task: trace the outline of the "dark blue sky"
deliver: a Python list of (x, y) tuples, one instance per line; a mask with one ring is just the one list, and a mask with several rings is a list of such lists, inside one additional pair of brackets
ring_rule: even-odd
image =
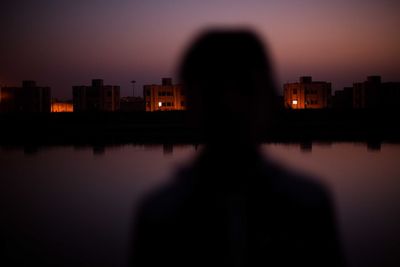
[(166, 1), (93, 0), (65, 1), (58, 0), (14, 1), (3, 0), (0, 4), (0, 30), (1, 34), (0, 51), (0, 85), (17, 85), (23, 79), (35, 79), (39, 84), (52, 86), (54, 97), (71, 98), (71, 85), (88, 84), (92, 78), (103, 78), (107, 84), (121, 85), (123, 95), (131, 94), (130, 80), (137, 80), (137, 92), (141, 91), (141, 85), (148, 83), (158, 83), (161, 77), (174, 75), (181, 53), (198, 31), (210, 26), (251, 27), (261, 35), (273, 56), (279, 83), (297, 80), (299, 75), (312, 75), (315, 79), (332, 81), (334, 89), (339, 89), (356, 81), (364, 80), (368, 74), (381, 74), (384, 80), (400, 80), (400, 37), (398, 33), (400, 2), (396, 1), (349, 0), (323, 1), (312, 0), (300, 1), (213, 0), (193, 1), (170, 0)]

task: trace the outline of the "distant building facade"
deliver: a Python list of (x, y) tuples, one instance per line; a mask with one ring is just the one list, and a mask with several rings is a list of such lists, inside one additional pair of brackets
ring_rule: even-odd
[(6, 112), (51, 112), (51, 87), (41, 87), (37, 86), (35, 81), (22, 81), (22, 87), (2, 87), (0, 93), (0, 105), (1, 111)]
[(120, 100), (120, 111), (123, 112), (141, 112), (146, 110), (145, 107), (145, 103), (144, 99), (140, 97), (135, 97), (130, 96), (126, 97), (122, 97)]
[(185, 93), (181, 85), (173, 85), (171, 78), (162, 78), (162, 85), (144, 85), (143, 90), (144, 99), (145, 103), (145, 110), (150, 112), (155, 111), (186, 110), (186, 98)]
[(374, 75), (376, 76), (368, 76), (366, 81), (353, 84), (353, 108), (357, 109), (364, 108), (373, 109), (377, 108), (384, 109), (399, 108), (400, 88), (400, 82), (381, 82), (381, 76)]
[(318, 109), (329, 108), (331, 105), (331, 83), (327, 82), (319, 81), (312, 81), (312, 76), (301, 76), (299, 82), (292, 83), (288, 83), (284, 84), (284, 104), (285, 108), (294, 109)]
[(73, 86), (73, 108), (74, 112), (99, 111), (105, 112), (109, 112), (118, 111), (120, 107), (120, 87), (118, 86), (104, 85), (102, 79), (94, 79), (91, 86)]
[(52, 102), (51, 107), (51, 111), (52, 113), (59, 112), (73, 112), (73, 105), (72, 101), (60, 101), (56, 99), (53, 99)]
[(346, 109), (344, 110), (352, 109), (353, 107), (353, 87), (346, 87), (342, 90), (339, 90), (335, 91), (335, 93), (332, 99), (332, 107), (335, 109)]

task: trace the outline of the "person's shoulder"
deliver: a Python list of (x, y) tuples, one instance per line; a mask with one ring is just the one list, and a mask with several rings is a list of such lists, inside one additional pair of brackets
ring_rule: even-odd
[(284, 167), (274, 162), (268, 162), (265, 166), (265, 173), (269, 178), (271, 191), (276, 195), (292, 199), (299, 204), (303, 203), (305, 205), (313, 205), (330, 202), (331, 195), (330, 191), (320, 178), (298, 171)]
[(181, 169), (177, 174), (172, 181), (151, 191), (142, 198), (139, 202), (138, 214), (151, 218), (155, 220), (163, 220), (163, 218), (168, 218), (179, 212), (182, 209), (186, 202), (186, 199), (189, 197), (193, 187), (193, 183), (190, 177), (190, 169)]

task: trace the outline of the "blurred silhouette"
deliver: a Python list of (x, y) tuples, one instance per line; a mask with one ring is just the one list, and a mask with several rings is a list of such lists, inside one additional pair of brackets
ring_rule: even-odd
[(180, 75), (189, 99), (189, 109), (192, 114), (192, 123), (196, 123), (203, 134), (205, 146), (193, 165), (181, 170), (172, 183), (148, 196), (139, 208), (134, 227), (132, 261), (133, 266), (324, 266), (342, 266), (342, 260), (336, 232), (335, 218), (330, 196), (325, 188), (306, 177), (290, 172), (263, 158), (259, 150), (259, 136), (271, 122), (274, 114), (274, 84), (271, 66), (262, 44), (254, 33), (244, 30), (214, 30), (200, 35), (184, 56)]

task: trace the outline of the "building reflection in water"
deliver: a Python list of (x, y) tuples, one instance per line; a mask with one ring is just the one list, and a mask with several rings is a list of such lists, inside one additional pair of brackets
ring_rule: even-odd
[[(9, 150), (22, 150), (25, 156), (32, 156), (36, 155), (42, 151), (47, 150), (51, 148), (66, 147), (72, 147), (76, 152), (83, 151), (88, 149), (92, 150), (94, 156), (100, 156), (105, 155), (107, 151), (111, 149), (122, 148), (128, 145), (121, 144), (117, 145), (103, 144), (99, 144), (91, 145), (87, 144), (83, 145), (59, 146), (44, 145), (34, 144), (26, 144), (28, 145), (16, 146), (0, 146), (1, 149), (6, 151)], [(162, 152), (164, 156), (173, 155), (174, 153), (174, 148), (179, 147), (192, 147), (195, 152), (202, 148), (202, 144), (178, 144), (166, 143), (164, 144), (132, 144), (133, 147), (143, 147), (147, 150), (151, 151), (155, 150), (159, 151), (160, 147), (162, 147)], [(299, 147), (300, 151), (304, 153), (312, 153), (314, 144), (320, 147), (324, 147), (325, 146), (330, 148), (334, 142), (310, 142), (292, 143), (280, 143), (284, 146), (288, 145), (295, 146)], [(366, 142), (358, 142), (353, 144), (361, 145), (366, 148), (367, 151), (372, 152), (380, 152), (383, 143), (380, 141), (370, 141)], [(269, 145), (267, 142), (263, 145)], [(236, 144), (232, 144), (233, 148)]]

